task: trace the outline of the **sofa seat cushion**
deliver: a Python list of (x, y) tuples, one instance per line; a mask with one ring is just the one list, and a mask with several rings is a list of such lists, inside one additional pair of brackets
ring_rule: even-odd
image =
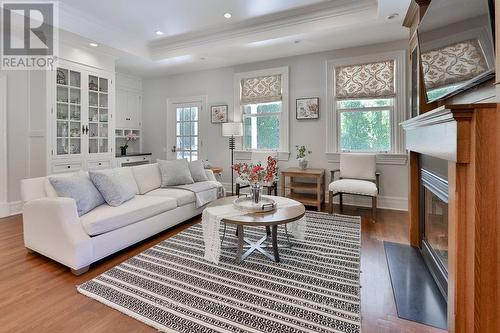
[(82, 225), (85, 230), (90, 236), (94, 236), (114, 230), (143, 220), (173, 209), (177, 208), (177, 201), (173, 198), (147, 196), (139, 195), (119, 206), (113, 207), (106, 204), (100, 206), (87, 213), (80, 218)]
[(176, 199), (178, 207), (183, 206), (192, 203), (196, 201), (195, 194), (190, 191), (182, 189), (168, 188), (161, 188), (154, 190), (147, 193), (146, 196), (161, 197), (165, 197), (172, 198)]
[(377, 188), (376, 184), (370, 181), (353, 179), (340, 179), (342, 180), (337, 180), (333, 182), (329, 185), (329, 190), (335, 193), (341, 192), (342, 193), (354, 194), (372, 196), (377, 196)]

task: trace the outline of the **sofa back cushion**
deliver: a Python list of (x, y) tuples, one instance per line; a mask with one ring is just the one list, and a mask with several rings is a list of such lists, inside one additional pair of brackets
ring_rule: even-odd
[(158, 164), (160, 168), (161, 176), (161, 187), (173, 186), (178, 185), (190, 184), (194, 183), (189, 167), (189, 162), (185, 159), (180, 159), (178, 160), (158, 160)]
[(89, 177), (102, 195), (104, 199), (108, 204), (108, 205), (116, 207), (129, 200), (135, 197), (137, 190), (138, 190), (134, 180), (130, 181), (125, 175), (128, 173), (120, 168), (112, 169), (93, 171), (89, 171)]
[(157, 163), (152, 164), (148, 164), (136, 166), (131, 167), (132, 171), (134, 177), (139, 190), (139, 194), (144, 194), (148, 192), (161, 187), (161, 176), (159, 167)]
[(78, 215), (80, 216), (105, 203), (105, 201), (101, 194), (92, 182), (86, 173), (79, 173), (69, 176), (49, 176), (49, 180), (59, 197), (66, 197), (73, 198), (76, 203)]
[(194, 182), (198, 182), (207, 181), (209, 180), (205, 172), (205, 170), (203, 166), (203, 162), (199, 160), (195, 161), (189, 162), (189, 169)]

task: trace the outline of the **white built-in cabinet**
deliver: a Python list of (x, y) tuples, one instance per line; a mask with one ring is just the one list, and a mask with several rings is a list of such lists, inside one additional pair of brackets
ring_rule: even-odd
[[(127, 154), (142, 152), (142, 79), (121, 73), (116, 73), (116, 99), (115, 122), (115, 143), (118, 158), (120, 151), (119, 147), (125, 145), (127, 134), (134, 133), (137, 139), (135, 142), (129, 142), (128, 147)], [(121, 162), (117, 160), (117, 166)]]
[(139, 92), (124, 90), (126, 89), (117, 88), (116, 95), (116, 127), (124, 129), (139, 129), (141, 126), (142, 96)]
[(60, 60), (53, 70), (49, 79), (49, 94), (53, 104), (50, 108), (49, 122), (50, 140), (50, 154), (49, 163), (50, 173), (56, 173), (107, 168), (114, 166), (114, 133), (114, 121), (113, 117), (115, 100), (113, 83), (114, 75), (108, 72)]

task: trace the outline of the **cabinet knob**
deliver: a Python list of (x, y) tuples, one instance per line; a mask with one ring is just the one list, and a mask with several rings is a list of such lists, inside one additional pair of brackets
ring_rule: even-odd
[(102, 165), (101, 161), (100, 163), (99, 161), (98, 165)]
[(68, 169), (72, 167), (68, 165), (67, 167)]

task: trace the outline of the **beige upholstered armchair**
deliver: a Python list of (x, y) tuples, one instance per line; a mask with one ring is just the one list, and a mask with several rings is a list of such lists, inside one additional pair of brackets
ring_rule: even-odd
[[(270, 156), (276, 159), (278, 154), (275, 152), (252, 152), (251, 163), (256, 163), (260, 162), (265, 167), (268, 157)], [(267, 195), (273, 195), (277, 196), (278, 186), (276, 181), (272, 182), (263, 184), (263, 187), (267, 189)], [(250, 186), (248, 182), (238, 177), (236, 180), (236, 195), (239, 196), (240, 194), (240, 190)]]
[[(331, 171), (331, 182), (329, 186), (329, 197), (330, 213), (333, 213), (333, 197), (339, 194), (340, 211), (342, 214), (343, 206), (343, 194), (347, 194), (364, 196), (368, 196), (372, 198), (372, 210), (373, 218), (376, 219), (377, 200), (377, 196), (379, 192), (379, 178), (380, 174), (376, 170), (376, 158), (374, 154), (346, 153), (340, 155), (340, 169)], [(335, 173), (340, 172), (339, 178), (335, 181)]]

